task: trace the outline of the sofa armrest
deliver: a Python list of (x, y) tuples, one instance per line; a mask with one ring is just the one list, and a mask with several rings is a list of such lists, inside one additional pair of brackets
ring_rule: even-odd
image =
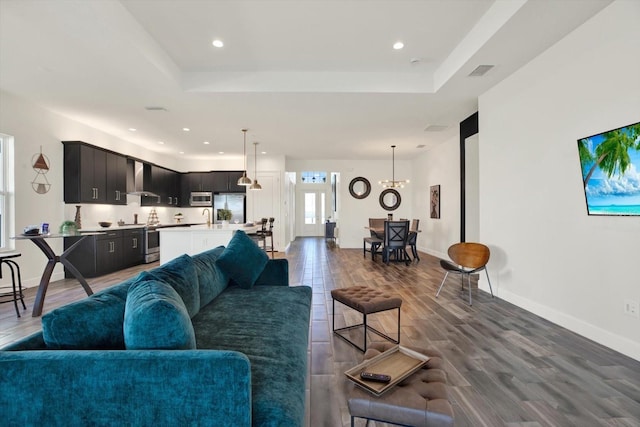
[(244, 354), (232, 351), (204, 350), (129, 350), (123, 351), (46, 350), (42, 351), (0, 351), (0, 413), (14, 425), (58, 425), (62, 426), (107, 425), (129, 425), (152, 426), (164, 425), (251, 426), (251, 391), (250, 362)]
[(278, 285), (289, 286), (289, 277), (288, 260), (283, 258), (279, 259), (269, 259), (263, 271), (256, 281), (255, 285)]

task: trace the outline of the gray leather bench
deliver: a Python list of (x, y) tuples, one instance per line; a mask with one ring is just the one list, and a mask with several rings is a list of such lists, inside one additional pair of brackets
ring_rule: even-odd
[[(437, 351), (418, 348), (411, 349), (431, 357), (424, 367), (401, 382), (378, 398), (372, 394), (353, 384), (348, 396), (348, 405), (351, 416), (351, 427), (355, 426), (355, 418), (363, 418), (369, 420), (379, 421), (404, 426), (427, 427), (449, 427), (454, 425), (454, 413), (448, 398), (446, 373), (443, 369), (442, 355)], [(364, 356), (365, 361), (394, 346), (388, 343), (372, 343)]]

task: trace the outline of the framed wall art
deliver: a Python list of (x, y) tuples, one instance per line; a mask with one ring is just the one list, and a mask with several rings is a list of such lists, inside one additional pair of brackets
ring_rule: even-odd
[(430, 218), (440, 219), (440, 185), (434, 185), (430, 187)]

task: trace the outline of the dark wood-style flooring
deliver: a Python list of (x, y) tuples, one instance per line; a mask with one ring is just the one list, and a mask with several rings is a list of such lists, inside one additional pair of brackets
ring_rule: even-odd
[[(636, 361), (566, 330), (539, 317), (474, 288), (472, 308), (467, 304), (467, 293), (461, 291), (459, 278), (450, 278), (439, 298), (435, 299), (436, 290), (444, 274), (435, 258), (420, 252), (421, 261), (408, 266), (401, 264), (383, 265), (378, 256), (376, 263), (363, 257), (360, 249), (340, 249), (320, 238), (298, 238), (287, 253), (276, 256), (289, 258), (291, 284), (313, 286), (312, 322), (310, 329), (307, 426), (348, 427), (350, 420), (345, 397), (350, 385), (343, 372), (362, 361), (362, 353), (331, 333), (331, 289), (361, 284), (396, 291), (402, 298), (401, 345), (436, 348), (444, 354), (449, 383), (450, 399), (454, 408), (457, 426), (640, 426), (640, 362)], [(30, 317), (35, 289), (26, 291), (28, 308), (21, 319), (16, 318), (13, 304), (0, 304), (0, 347), (40, 329), (40, 319)], [(51, 283), (44, 308), (45, 313), (56, 307), (85, 296), (77, 281), (69, 279)], [(158, 263), (129, 269), (88, 281), (95, 291), (114, 284), (144, 269), (154, 267)], [(376, 326), (392, 336), (396, 331), (395, 312), (377, 314), (372, 319)], [(336, 303), (336, 326), (360, 322), (359, 314)], [(370, 340), (381, 340), (376, 334), (370, 334)]]

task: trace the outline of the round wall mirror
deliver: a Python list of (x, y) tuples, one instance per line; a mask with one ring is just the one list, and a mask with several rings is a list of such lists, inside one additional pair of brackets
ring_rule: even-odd
[(370, 182), (366, 178), (362, 177), (357, 177), (352, 179), (349, 185), (349, 191), (352, 197), (359, 199), (364, 199), (370, 194), (371, 188)]
[(396, 210), (400, 205), (401, 201), (401, 197), (399, 193), (394, 189), (384, 189), (380, 194), (379, 198), (379, 202), (383, 209), (390, 211)]

